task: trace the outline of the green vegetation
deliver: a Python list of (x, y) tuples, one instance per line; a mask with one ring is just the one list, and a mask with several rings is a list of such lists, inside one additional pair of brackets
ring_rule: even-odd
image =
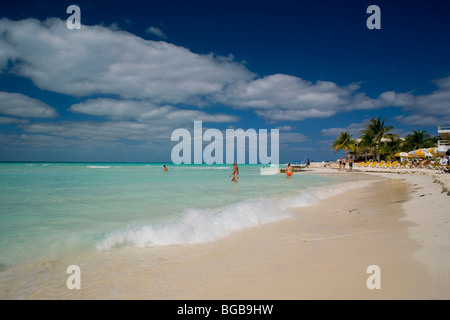
[(357, 144), (356, 140), (350, 138), (353, 136), (347, 132), (341, 132), (340, 134), (334, 142), (331, 149), (337, 152), (342, 149), (347, 153), (348, 150), (353, 151), (355, 151), (355, 148)]
[(376, 119), (370, 119), (363, 130), (361, 130), (359, 139), (352, 139), (352, 135), (347, 132), (341, 132), (333, 143), (331, 150), (337, 152), (344, 149), (345, 153), (349, 151), (357, 158), (364, 157), (366, 161), (370, 157), (376, 161), (387, 160), (392, 160), (397, 152), (407, 152), (421, 148), (428, 148), (436, 146), (440, 136), (431, 137), (431, 135), (425, 131), (418, 131), (414, 130), (404, 138), (400, 138), (397, 134), (390, 133), (395, 129), (391, 126), (386, 125), (386, 120), (379, 117)]

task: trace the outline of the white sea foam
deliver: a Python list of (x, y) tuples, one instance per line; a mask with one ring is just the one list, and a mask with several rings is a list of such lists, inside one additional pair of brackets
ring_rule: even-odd
[(224, 166), (195, 166), (191, 167), (187, 166), (183, 166), (182, 169), (185, 170), (230, 170), (232, 169), (231, 165), (230, 167)]
[(87, 166), (88, 168), (97, 169), (104, 169), (111, 168), (111, 166)]
[(107, 235), (103, 240), (96, 244), (97, 250), (110, 250), (117, 247), (124, 246), (141, 247), (172, 245), (189, 244), (209, 242), (217, 240), (235, 231), (245, 228), (271, 222), (289, 217), (288, 211), (280, 212), (280, 207), (277, 207), (273, 201), (262, 199), (258, 200), (248, 200), (235, 204), (229, 206), (220, 211), (193, 209), (187, 209), (180, 220), (162, 226), (156, 227), (152, 225), (147, 225), (136, 227), (129, 227), (128, 229), (114, 232)]
[(119, 230), (108, 234), (94, 246), (99, 250), (103, 251), (125, 246), (142, 248), (154, 246), (181, 245), (210, 242), (215, 241), (239, 230), (289, 218), (295, 213), (289, 209), (314, 205), (327, 198), (344, 192), (351, 189), (358, 188), (368, 185), (372, 181), (355, 181), (331, 186), (320, 187), (299, 191), (298, 194), (282, 198), (268, 199), (269, 198), (251, 199), (230, 205), (222, 209), (186, 209), (180, 220), (160, 226), (155, 226), (150, 224), (141, 226), (131, 226), (124, 230)]

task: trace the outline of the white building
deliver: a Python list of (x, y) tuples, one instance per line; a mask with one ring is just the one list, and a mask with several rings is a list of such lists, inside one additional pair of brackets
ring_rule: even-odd
[(442, 139), (443, 140), (439, 140), (439, 146), (446, 145), (446, 146), (450, 146), (450, 125), (438, 125), (438, 133)]

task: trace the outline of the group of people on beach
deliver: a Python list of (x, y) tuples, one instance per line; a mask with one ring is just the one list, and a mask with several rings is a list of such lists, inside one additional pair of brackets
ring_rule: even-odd
[(347, 161), (347, 158), (345, 157), (340, 157), (339, 160), (339, 171), (345, 171), (347, 162), (348, 162), (349, 167), (349, 171), (352, 171), (353, 167), (354, 160), (353, 157), (349, 157)]

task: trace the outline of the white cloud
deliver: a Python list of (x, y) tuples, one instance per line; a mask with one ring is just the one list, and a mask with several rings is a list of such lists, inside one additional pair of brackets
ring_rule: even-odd
[(212, 55), (198, 55), (184, 48), (161, 41), (148, 41), (124, 31), (116, 31), (100, 26), (85, 26), (80, 30), (68, 30), (65, 21), (53, 18), (43, 22), (33, 19), (14, 21), (3, 18), (0, 22), (0, 34), (5, 35), (0, 38), (0, 69), (5, 70), (11, 60), (14, 66), (8, 71), (31, 79), (41, 89), (77, 96), (88, 96), (96, 94), (113, 94), (126, 99), (148, 99), (157, 104), (208, 104), (209, 97), (223, 90), (227, 85), (240, 81), (246, 81), (253, 78), (254, 74), (250, 72), (241, 64), (220, 59)]
[(363, 93), (354, 93), (359, 89), (359, 85), (354, 83), (343, 87), (328, 81), (318, 81), (315, 83), (296, 77), (284, 74), (275, 74), (250, 81), (247, 83), (236, 83), (230, 86), (221, 94), (216, 97), (222, 103), (227, 104), (239, 109), (254, 109), (258, 115), (268, 120), (275, 121), (285, 121), (301, 120), (309, 118), (320, 118), (329, 117), (339, 112), (360, 109), (374, 109), (386, 106), (385, 100), (377, 99), (372, 99), (368, 97)]
[[(416, 96), (411, 93), (384, 92), (374, 99), (361, 92), (358, 82), (343, 86), (327, 81), (312, 82), (298, 77), (284, 74), (276, 74), (258, 78), (241, 63), (234, 62), (232, 54), (228, 57), (196, 54), (185, 48), (162, 41), (145, 40), (127, 32), (102, 26), (85, 26), (80, 30), (68, 30), (65, 21), (53, 18), (41, 22), (34, 19), (14, 21), (4, 18), (0, 20), (0, 72), (8, 72), (31, 79), (39, 88), (73, 96), (90, 97), (98, 95), (114, 95), (119, 102), (106, 105), (107, 100), (90, 101), (72, 106), (71, 111), (109, 117), (114, 120), (134, 119), (141, 122), (158, 120), (178, 122), (201, 118), (205, 121), (225, 122), (236, 121), (236, 117), (222, 114), (209, 114), (196, 110), (176, 108), (172, 105), (211, 106), (222, 104), (237, 109), (253, 110), (259, 117), (272, 122), (302, 120), (312, 118), (326, 118), (339, 113), (357, 110), (371, 110), (386, 107), (398, 107), (411, 114), (398, 117), (398, 121), (413, 122), (416, 116), (428, 116), (428, 123), (440, 118), (450, 120), (450, 77), (434, 81), (439, 88), (430, 94)], [(42, 110), (41, 116), (50, 117), (56, 113), (52, 108), (41, 104)], [(17, 111), (3, 107), (2, 114), (21, 116)], [(146, 31), (157, 35), (159, 29), (151, 26)], [(30, 108), (26, 108), (26, 117), (30, 117)]]
[(438, 126), (436, 125), (450, 122), (450, 76), (448, 77), (433, 81), (437, 86), (436, 90), (429, 94), (415, 96), (411, 94), (404, 94), (403, 100), (407, 100), (408, 103), (401, 104), (404, 111), (412, 113), (408, 115), (403, 115), (395, 117), (395, 120), (410, 125)]
[(100, 156), (104, 153), (119, 152), (126, 153), (131, 155), (135, 152), (143, 152), (156, 154), (171, 147), (170, 138), (172, 128), (161, 125), (156, 126), (149, 123), (140, 123), (129, 121), (111, 121), (101, 122), (87, 121), (83, 122), (65, 121), (59, 122), (51, 122), (33, 123), (20, 125), (24, 133), (19, 135), (3, 135), (4, 147), (23, 148), (41, 150), (52, 150), (52, 152), (58, 152), (62, 155), (73, 152), (74, 147), (82, 151), (91, 150), (92, 155)]
[[(5, 70), (7, 60), (15, 61), (14, 67), (10, 70), (17, 74), (29, 78), (40, 88), (78, 96), (87, 96), (99, 94), (114, 94), (123, 99), (141, 99), (157, 105), (178, 104), (188, 104), (202, 106), (220, 103), (239, 109), (252, 109), (260, 116), (270, 121), (297, 120), (319, 117), (328, 117), (345, 110), (378, 108), (384, 105), (382, 100), (371, 99), (362, 93), (355, 93), (359, 88), (359, 84), (353, 83), (344, 87), (328, 81), (319, 81), (315, 83), (296, 77), (284, 74), (274, 74), (259, 79), (243, 65), (233, 61), (233, 56), (223, 57), (196, 54), (184, 48), (162, 41), (148, 41), (123, 31), (110, 29), (100, 26), (85, 26), (76, 32), (67, 29), (65, 22), (58, 19), (49, 19), (43, 22), (31, 19), (16, 22), (6, 19), (0, 19), (0, 33), (7, 34), (0, 42), (6, 54), (0, 55), (0, 66)], [(156, 33), (159, 29), (152, 27), (146, 31)], [(385, 100), (393, 97), (386, 95)]]
[[(399, 93), (392, 91), (383, 92), (376, 98), (371, 98), (362, 92), (357, 92), (360, 88), (359, 84), (353, 83), (347, 86), (339, 86), (333, 82), (323, 81), (312, 82), (293, 76), (282, 74), (276, 74), (252, 80), (247, 83), (236, 83), (228, 87), (226, 91), (216, 97), (219, 101), (239, 109), (253, 109), (260, 116), (267, 120), (274, 121), (283, 121), (302, 120), (310, 118), (326, 118), (342, 112), (349, 112), (355, 110), (370, 110), (388, 107), (399, 107), (406, 111), (411, 111), (422, 116), (426, 115), (429, 120), (431, 116), (450, 118), (450, 77), (434, 81), (439, 88), (430, 94), (416, 96), (411, 93)], [(398, 118), (404, 120), (408, 118)]]
[(297, 77), (283, 74), (275, 74), (251, 81), (247, 84), (237, 83), (230, 87), (222, 98), (227, 103), (236, 107), (245, 109), (249, 108), (262, 110), (267, 109), (271, 109), (278, 106), (286, 109), (307, 108), (311, 108), (322, 109), (331, 102), (334, 104), (345, 104), (345, 99), (349, 94), (349, 90), (345, 88), (341, 88), (331, 82), (320, 81), (315, 84)]
[(280, 144), (284, 144), (289, 143), (290, 145), (303, 142), (311, 140), (310, 139), (310, 138), (300, 133), (290, 132), (280, 132), (279, 137)]
[(159, 38), (163, 39), (167, 39), (167, 37), (163, 31), (159, 28), (151, 26), (147, 29), (146, 28), (146, 33), (154, 35), (158, 37)]
[(444, 118), (445, 117), (437, 117), (432, 115), (416, 114), (417, 115), (403, 116), (404, 115), (394, 117), (395, 120), (401, 123), (413, 126), (436, 126), (443, 123), (447, 123), (450, 122), (450, 117), (448, 116)]
[(19, 93), (0, 92), (0, 113), (3, 114), (22, 117), (27, 118), (53, 118), (58, 116), (57, 112), (51, 107), (41, 101), (24, 95)]
[[(158, 135), (166, 132), (162, 126), (154, 127), (146, 124), (128, 121), (102, 122), (81, 122), (61, 121), (63, 122), (34, 123), (23, 125), (21, 126), (24, 131), (30, 133), (43, 134), (67, 138), (73, 139), (76, 141), (114, 141), (120, 139), (125, 139), (139, 141), (153, 139), (153, 134)], [(166, 136), (170, 136), (169, 132)]]
[(24, 119), (19, 119), (8, 117), (4, 117), (0, 116), (0, 124), (6, 124), (23, 123), (28, 123), (29, 121), (30, 120)]
[(289, 125), (285, 125), (283, 126), (279, 126), (274, 129), (279, 129), (281, 131), (291, 131), (295, 129), (295, 127)]
[(412, 105), (407, 107), (406, 109), (410, 109), (415, 111), (422, 112), (430, 113), (437, 116), (450, 116), (450, 76), (443, 79), (441, 79), (434, 81), (439, 88), (430, 94), (426, 95), (420, 95), (415, 97), (415, 101)]
[(324, 136), (331, 136), (335, 137), (339, 135), (340, 135), (341, 132), (348, 132), (354, 136), (353, 138), (357, 138), (359, 135), (361, 130), (365, 128), (365, 123), (366, 125), (367, 121), (360, 123), (353, 123), (349, 125), (346, 127), (336, 127), (332, 128), (324, 129), (321, 130), (321, 134)]
[(82, 103), (71, 106), (69, 110), (74, 112), (100, 116), (105, 116), (115, 120), (126, 120), (133, 119), (141, 122), (156, 121), (160, 124), (163, 123), (169, 123), (173, 126), (190, 123), (194, 121), (215, 122), (215, 123), (226, 122), (234, 122), (239, 120), (237, 116), (222, 114), (209, 114), (204, 111), (180, 109), (169, 105), (159, 106), (147, 101), (126, 100), (102, 99), (90, 99)]
[(105, 116), (114, 119), (125, 119), (125, 120), (137, 118), (148, 109), (153, 109), (157, 107), (156, 105), (149, 103), (144, 104), (137, 101), (131, 100), (98, 99), (89, 99), (85, 101), (71, 106), (69, 110), (76, 113), (80, 113), (98, 116)]
[(393, 91), (389, 91), (381, 94), (379, 98), (381, 102), (385, 105), (392, 106), (405, 107), (414, 103), (414, 97), (412, 94), (408, 93), (397, 93)]

